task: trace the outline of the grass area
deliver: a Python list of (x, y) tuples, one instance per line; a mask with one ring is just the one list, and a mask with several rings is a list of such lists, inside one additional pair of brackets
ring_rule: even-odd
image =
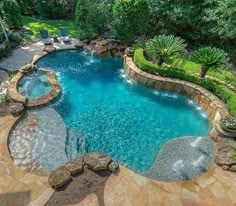
[[(232, 85), (232, 86), (236, 87), (236, 75), (231, 72), (230, 70), (222, 68), (217, 68), (219, 69), (212, 68), (207, 72), (207, 76), (213, 77), (223, 81), (227, 83)], [(183, 59), (174, 59), (176, 60), (167, 59), (166, 62), (171, 64), (177, 69), (182, 70), (186, 72), (193, 73), (199, 73), (200, 69), (201, 66), (189, 60)]]
[(74, 23), (73, 21), (59, 20), (42, 20), (29, 17), (23, 17), (23, 25), (29, 29), (27, 30), (21, 35), (24, 39), (29, 40), (31, 39), (33, 41), (38, 40), (40, 37), (40, 33), (39, 33), (41, 29), (46, 29), (49, 31), (49, 35), (51, 36), (58, 35), (59, 33), (59, 28), (61, 27), (65, 27), (68, 29), (70, 36), (75, 38), (78, 37), (78, 29)]

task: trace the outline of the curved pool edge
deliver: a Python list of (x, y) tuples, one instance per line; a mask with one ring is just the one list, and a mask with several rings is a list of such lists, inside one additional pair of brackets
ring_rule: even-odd
[(188, 97), (197, 103), (201, 105), (208, 115), (212, 123), (212, 129), (208, 135), (216, 142), (222, 135), (217, 132), (216, 127), (220, 125), (220, 121), (230, 114), (229, 113), (224, 103), (217, 97), (207, 90), (195, 84), (189, 82), (171, 78), (154, 75), (141, 70), (136, 66), (131, 57), (124, 56), (124, 66), (126, 74), (132, 79), (136, 82), (144, 86), (166, 91), (170, 92), (174, 92)]
[[(232, 206), (236, 201), (233, 195), (236, 190), (235, 183), (236, 179), (236, 175), (228, 171), (224, 171), (218, 166), (214, 164), (206, 173), (196, 179), (179, 182), (161, 182), (147, 178), (134, 172), (123, 166), (121, 166), (121, 171), (118, 176), (113, 175), (111, 176), (105, 186), (104, 193), (104, 200), (107, 205), (116, 203), (127, 205), (141, 205), (142, 203), (148, 205), (166, 202), (173, 206), (177, 201), (181, 205), (193, 203), (198, 204), (204, 204), (209, 201), (213, 204), (219, 204), (219, 199), (223, 204), (228, 203)], [(17, 117), (13, 117), (12, 115), (0, 116), (0, 140), (0, 146), (5, 149), (1, 151), (2, 164), (6, 167), (6, 176), (2, 175), (4, 182), (7, 187), (0, 185), (0, 189), (5, 192), (11, 193), (22, 192), (22, 190), (30, 192), (30, 206), (37, 205), (44, 205), (51, 197), (54, 192), (49, 186), (47, 182), (47, 178), (43, 178), (39, 176), (28, 173), (22, 170), (16, 166), (9, 155), (9, 151), (6, 150), (7, 144), (8, 134), (13, 127)], [(223, 189), (219, 194), (217, 189), (219, 187)], [(122, 188), (122, 193), (118, 191)], [(28, 197), (26, 193), (24, 197)]]
[(54, 72), (49, 69), (44, 68), (40, 68), (39, 71), (42, 71), (46, 73), (48, 78), (48, 81), (52, 88), (50, 92), (48, 94), (41, 96), (37, 98), (29, 99), (25, 96), (23, 96), (18, 92), (17, 87), (18, 83), (27, 73), (35, 71), (35, 69), (27, 72), (23, 72), (20, 70), (11, 80), (9, 85), (8, 86), (8, 91), (10, 96), (13, 100), (17, 102), (22, 103), (27, 107), (35, 107), (44, 105), (50, 102), (56, 98), (60, 93), (61, 89), (59, 84), (57, 80), (56, 79)]

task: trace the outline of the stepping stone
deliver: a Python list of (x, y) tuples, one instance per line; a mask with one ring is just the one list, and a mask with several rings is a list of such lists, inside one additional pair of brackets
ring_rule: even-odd
[(64, 167), (59, 167), (59, 168), (52, 172), (51, 173), (48, 179), (48, 182), (50, 186), (54, 189), (56, 189), (64, 185), (71, 180), (72, 176), (71, 178), (70, 173), (66, 168), (66, 167), (62, 166)]
[(68, 162), (65, 167), (66, 167), (68, 171), (69, 171), (71, 175), (75, 175), (83, 171), (83, 156), (82, 156)]
[(105, 154), (95, 153), (89, 153), (84, 156), (84, 161), (85, 165), (87, 165), (89, 169), (93, 170), (94, 171), (108, 170), (107, 169), (109, 164), (112, 160), (110, 156)]

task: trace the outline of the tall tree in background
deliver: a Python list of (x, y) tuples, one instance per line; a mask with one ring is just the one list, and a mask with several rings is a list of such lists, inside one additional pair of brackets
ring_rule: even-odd
[(19, 6), (16, 0), (3, 0), (0, 2), (0, 6), (2, 10), (2, 17), (4, 21), (8, 26), (9, 28), (16, 29), (21, 27), (22, 25), (22, 20), (21, 11)]
[(149, 26), (153, 33), (154, 34), (158, 33), (169, 34), (174, 34), (180, 36), (185, 39), (191, 41), (195, 41), (204, 38), (204, 34), (207, 29), (205, 28), (204, 19), (206, 15), (207, 9), (213, 5), (213, 1), (207, 0), (177, 0), (179, 1), (173, 0), (148, 0), (150, 5), (151, 11), (150, 25)]
[(111, 10), (112, 6), (112, 1), (110, 0), (77, 0), (76, 10), (75, 17), (75, 22), (76, 24), (82, 32), (83, 33), (88, 37), (94, 34), (99, 34), (105, 32), (107, 29), (108, 24), (111, 20), (112, 14)]
[(218, 36), (218, 39), (227, 40), (236, 40), (236, 0), (216, 0), (215, 3), (214, 7), (209, 8), (206, 18), (207, 23), (211, 25), (210, 28), (211, 33), (212, 31), (212, 35)]
[(0, 22), (1, 28), (6, 39), (6, 41), (10, 41), (9, 40), (6, 30), (5, 26), (2, 19), (3, 15), (3, 11), (1, 7), (1, 4), (0, 6)]
[(149, 17), (150, 12), (149, 7), (147, 0), (115, 0), (115, 2), (113, 8), (113, 23), (116, 36), (118, 38), (124, 42), (130, 44), (138, 35), (142, 35), (145, 34)]

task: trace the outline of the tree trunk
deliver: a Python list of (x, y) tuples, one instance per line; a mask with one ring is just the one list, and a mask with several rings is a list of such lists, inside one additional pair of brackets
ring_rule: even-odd
[(3, 24), (1, 16), (0, 17), (0, 21), (1, 27), (3, 31), (5, 37), (8, 42), (9, 40), (9, 38), (8, 38), (4, 24)]
[(202, 78), (204, 78), (209, 68), (205, 67), (207, 66), (202, 66), (200, 71), (199, 76)]
[(157, 63), (158, 65), (162, 65), (164, 61), (163, 57), (161, 56), (160, 56)]

